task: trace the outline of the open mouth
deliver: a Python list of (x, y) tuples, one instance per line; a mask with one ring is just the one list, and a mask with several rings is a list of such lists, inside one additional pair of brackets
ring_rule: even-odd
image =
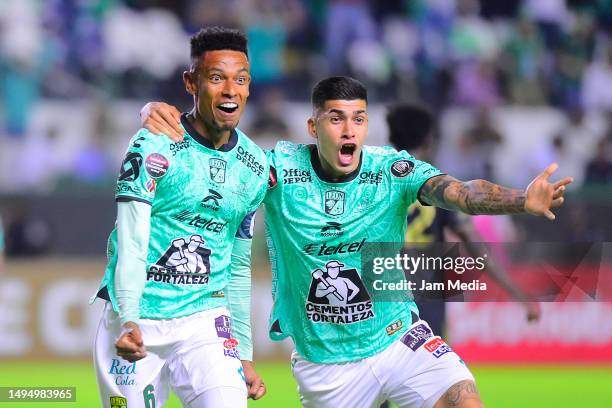
[(342, 146), (339, 153), (340, 163), (343, 165), (350, 165), (352, 162), (355, 151), (357, 146), (353, 143), (347, 143), (343, 145)]
[(238, 108), (238, 104), (229, 102), (227, 102), (217, 106), (218, 109), (228, 114), (231, 114), (235, 112)]

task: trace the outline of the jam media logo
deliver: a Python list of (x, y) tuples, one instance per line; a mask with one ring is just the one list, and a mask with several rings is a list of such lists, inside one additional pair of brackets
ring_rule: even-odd
[(136, 362), (130, 363), (126, 363), (121, 360), (112, 358), (111, 366), (108, 372), (110, 375), (114, 376), (115, 381), (114, 381), (116, 385), (135, 385)]
[(213, 182), (220, 183), (225, 183), (225, 178), (227, 162), (221, 159), (215, 158), (209, 158), (209, 171), (210, 177)]
[(127, 408), (128, 406), (127, 402), (127, 398), (119, 396), (110, 396), (110, 408)]
[(307, 301), (305, 307), (308, 320), (315, 322), (326, 323), (347, 324), (369, 319), (374, 317), (371, 298), (356, 269), (352, 268), (343, 269), (346, 265), (336, 260), (325, 263), (326, 272), (318, 268), (311, 272), (312, 278)]
[(325, 192), (324, 197), (324, 205), (325, 213), (331, 215), (335, 216), (343, 214), (345, 209), (345, 194), (343, 191), (335, 190), (330, 190)]
[(216, 191), (212, 189), (209, 189), (209, 195), (203, 198), (200, 204), (202, 207), (210, 209), (214, 211), (218, 211), (220, 207), (220, 202), (219, 202), (223, 197), (221, 194)]
[(140, 169), (142, 165), (142, 157), (139, 153), (131, 152), (126, 155), (126, 156), (121, 166), (120, 172), (119, 181), (134, 181), (139, 177), (140, 173)]

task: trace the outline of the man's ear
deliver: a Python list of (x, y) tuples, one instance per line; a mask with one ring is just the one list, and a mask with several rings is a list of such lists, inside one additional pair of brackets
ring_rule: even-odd
[(184, 71), (183, 74), (183, 79), (185, 86), (186, 91), (191, 95), (194, 96), (196, 95), (196, 82), (195, 73), (190, 71)]
[(307, 124), (309, 135), (315, 139), (317, 139), (318, 138), (316, 128), (316, 122), (315, 124), (316, 119), (313, 117), (310, 118), (308, 120)]

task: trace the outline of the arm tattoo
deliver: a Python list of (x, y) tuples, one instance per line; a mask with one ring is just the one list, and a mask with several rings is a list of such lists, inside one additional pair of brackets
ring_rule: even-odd
[(432, 205), (450, 210), (461, 211), (472, 215), (481, 214), (495, 215), (523, 213), (525, 204), (525, 194), (522, 190), (506, 188), (484, 180), (474, 180), (466, 182), (462, 182), (449, 176), (438, 176), (427, 181), (421, 189), (420, 198)]
[(467, 400), (474, 399), (480, 399), (476, 386), (474, 382), (470, 380), (464, 380), (455, 384), (447, 390), (445, 394), (446, 406), (449, 407), (455, 407), (459, 406)]

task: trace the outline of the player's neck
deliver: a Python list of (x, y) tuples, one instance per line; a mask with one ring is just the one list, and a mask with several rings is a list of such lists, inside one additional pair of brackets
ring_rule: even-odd
[(321, 157), (315, 144), (311, 148), (311, 163), (315, 172), (320, 179), (327, 182), (337, 183), (350, 181), (357, 177), (360, 170), (363, 152), (360, 156), (359, 161), (356, 167), (350, 171), (346, 172), (338, 172), (332, 165), (325, 161), (325, 159)]
[(220, 130), (212, 128), (206, 125), (205, 121), (201, 118), (195, 110), (193, 110), (187, 114), (187, 118), (192, 125), (194, 129), (198, 132), (200, 136), (210, 141), (217, 150), (222, 146), (228, 143), (231, 135), (231, 130)]

